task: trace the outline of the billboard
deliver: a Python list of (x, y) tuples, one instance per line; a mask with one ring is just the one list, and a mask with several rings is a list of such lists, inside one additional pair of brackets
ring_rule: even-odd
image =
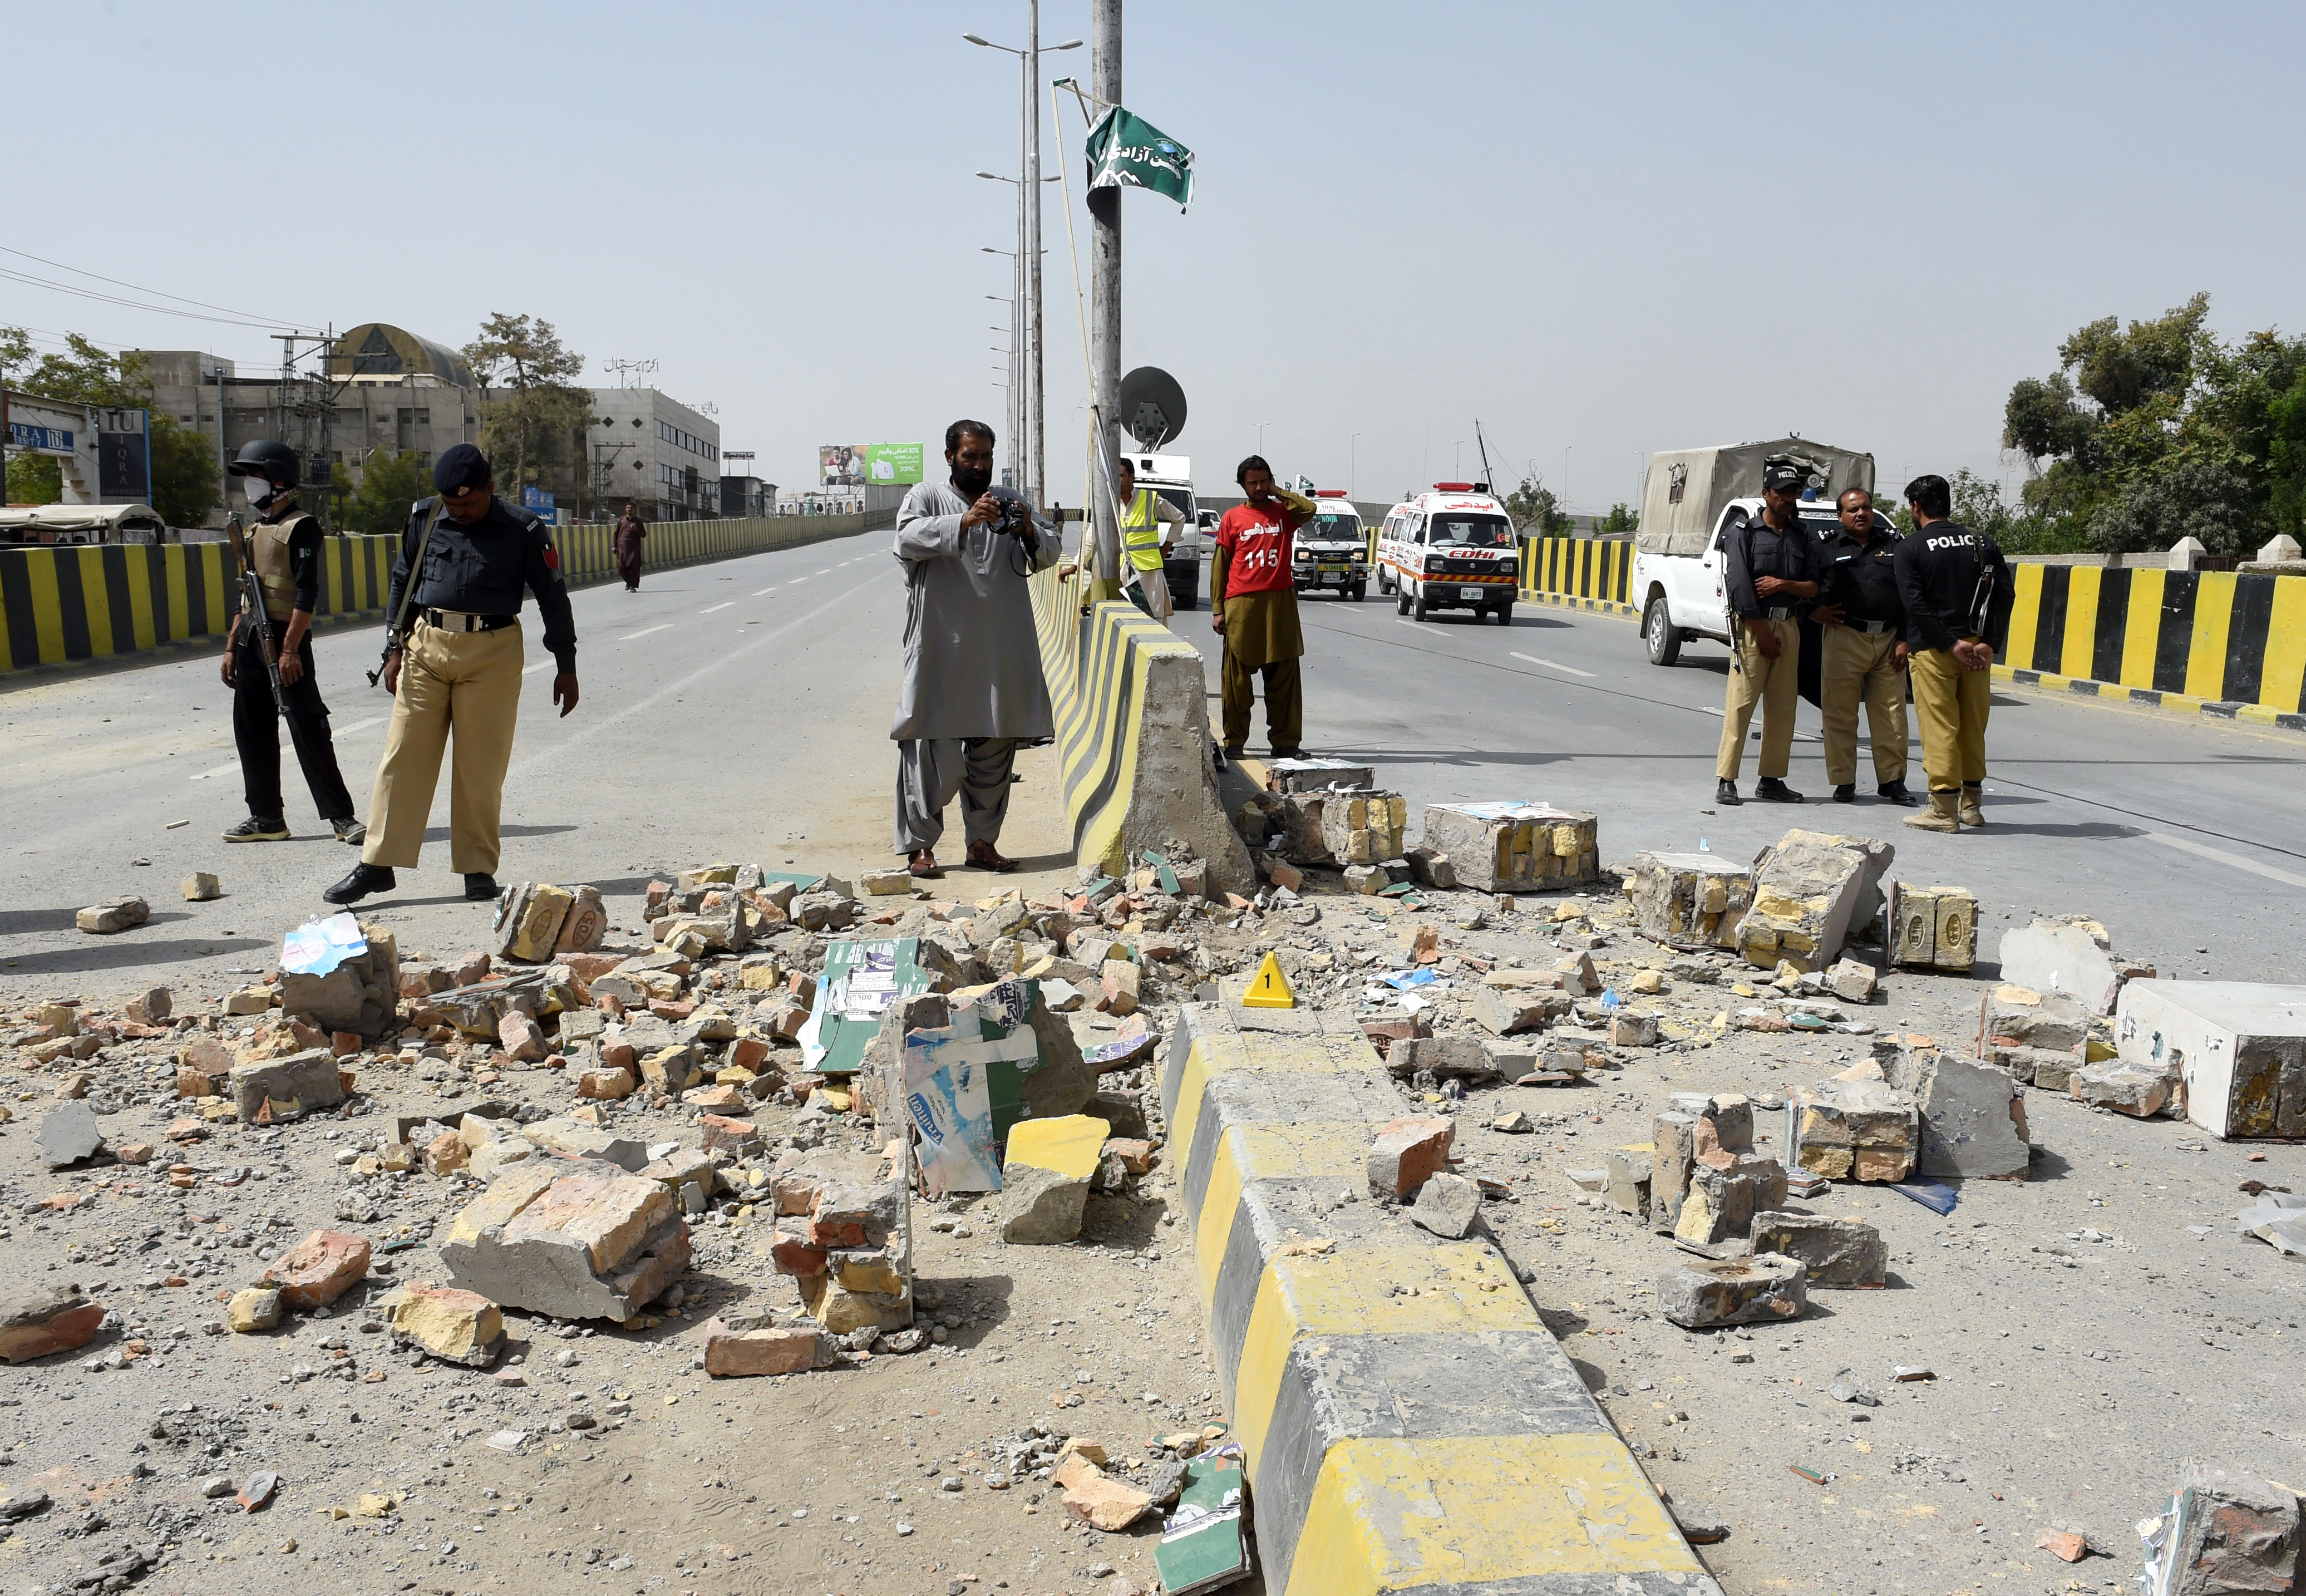
[(918, 484), (923, 479), (924, 445), (916, 442), (827, 446), (819, 448), (821, 488)]
[(148, 410), (109, 408), (101, 411), (98, 435), (98, 501), (106, 504), (126, 503), (149, 504), (151, 489)]

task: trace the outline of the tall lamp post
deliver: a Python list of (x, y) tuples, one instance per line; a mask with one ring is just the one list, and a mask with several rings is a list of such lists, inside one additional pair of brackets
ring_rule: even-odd
[[(1021, 319), (1025, 335), (1024, 400), (1028, 415), (1024, 474), (1018, 486), (1036, 507), (1046, 503), (1042, 386), (1043, 370), (1040, 265), (1041, 253), (1040, 131), (1037, 90), (1039, 72), (1038, 0), (1028, 0), (1028, 41), (1022, 49), (995, 44), (974, 33), (963, 33), (966, 42), (1018, 55), (1021, 64), (1020, 281), (1025, 314)], [(1049, 47), (1060, 51), (1080, 47), (1084, 40), (1073, 38)]]
[(1350, 502), (1354, 499), (1357, 480), (1357, 441), (1361, 433), (1349, 434), (1349, 480), (1348, 499)]

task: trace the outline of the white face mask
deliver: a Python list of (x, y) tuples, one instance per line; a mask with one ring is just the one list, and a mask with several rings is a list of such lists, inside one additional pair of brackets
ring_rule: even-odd
[(247, 500), (252, 508), (262, 508), (262, 501), (272, 496), (278, 491), (261, 474), (249, 474), (242, 478)]

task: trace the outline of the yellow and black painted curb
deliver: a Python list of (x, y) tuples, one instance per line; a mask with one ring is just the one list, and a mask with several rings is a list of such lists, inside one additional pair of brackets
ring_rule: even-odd
[(2033, 689), (2050, 696), (2085, 698), (2151, 711), (2185, 720), (2220, 720), (2276, 730), (2306, 732), (2306, 713), (2282, 713), (2261, 704), (2201, 699), (2184, 695), (2011, 667), (1998, 662), (1990, 669), (1996, 684), (2016, 689)]
[(1576, 607), (1596, 609), (1634, 609), (1627, 591), (1636, 546), (1630, 540), (1545, 537), (1524, 539), (1521, 550), (1521, 589), (1523, 596), (1544, 601), (1586, 600), (1591, 602)]
[(1280, 1596), (1721, 1596), (1644, 1473), (1603, 1413), (1503, 1256), (1485, 1241), (1440, 1242), (1369, 1196), (1365, 1160), (1376, 1129), (1410, 1110), (1351, 1017), (1312, 1010), (1243, 1010), (1236, 977), (1224, 1003), (1187, 1006), (1171, 1034), (1160, 1088), (1193, 1247), (1197, 1292), (1251, 1482), (1251, 1509), (1268, 1590)]

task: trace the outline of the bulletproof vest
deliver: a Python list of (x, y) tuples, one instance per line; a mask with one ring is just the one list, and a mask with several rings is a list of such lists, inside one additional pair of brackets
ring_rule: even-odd
[(260, 523), (252, 528), (248, 539), (251, 565), (262, 589), (268, 618), (286, 623), (294, 610), (296, 585), (291, 571), (288, 545), (291, 533), (313, 516), (294, 511), (278, 523)]

